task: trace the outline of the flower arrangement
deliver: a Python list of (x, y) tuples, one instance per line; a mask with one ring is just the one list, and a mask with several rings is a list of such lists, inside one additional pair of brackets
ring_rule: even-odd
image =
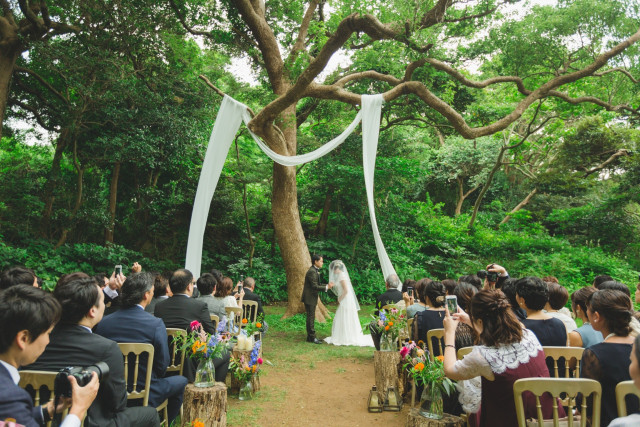
[(176, 337), (176, 344), (179, 350), (184, 352), (187, 355), (198, 360), (206, 360), (221, 356), (227, 349), (227, 344), (230, 338), (229, 334), (217, 332), (213, 334), (208, 334), (204, 329), (201, 323), (194, 320), (190, 325), (190, 331), (184, 336), (180, 336)]
[(374, 320), (372, 323), (373, 327), (381, 334), (381, 343), (395, 343), (399, 336), (401, 331), (406, 327), (406, 316), (403, 311), (401, 311), (395, 308), (391, 308), (388, 312), (385, 310), (380, 310), (378, 316), (372, 315)]
[(417, 343), (410, 341), (401, 348), (400, 353), (402, 360), (406, 361), (404, 368), (407, 369), (409, 376), (415, 381), (416, 385), (422, 385), (431, 388), (436, 388), (448, 395), (454, 390), (454, 382), (445, 376), (443, 364), (444, 356), (436, 356), (432, 363), (428, 357), (428, 350), (425, 350), (423, 340)]
[(261, 344), (261, 341), (257, 341), (254, 345), (253, 349), (247, 359), (244, 354), (237, 357), (233, 356), (230, 361), (229, 368), (235, 377), (242, 383), (250, 381), (253, 375), (260, 375), (260, 368), (263, 362), (263, 359), (259, 357), (259, 352)]
[(250, 322), (245, 318), (242, 319), (242, 330), (249, 338), (257, 332), (263, 332), (263, 316), (262, 314), (257, 317), (256, 322)]

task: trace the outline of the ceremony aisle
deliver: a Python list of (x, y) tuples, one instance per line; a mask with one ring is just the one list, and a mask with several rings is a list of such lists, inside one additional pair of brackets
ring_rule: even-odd
[[(236, 398), (229, 398), (228, 417), (228, 426), (330, 426), (375, 426), (404, 425), (409, 407), (405, 404), (401, 413), (393, 412), (371, 413), (367, 412), (367, 400), (369, 391), (374, 383), (373, 348), (341, 347), (326, 344), (318, 345), (305, 343), (305, 315), (297, 315), (289, 319), (281, 320), (286, 307), (270, 306), (265, 308), (269, 330), (265, 338), (264, 358), (275, 366), (264, 365), (261, 377), (261, 389), (252, 401), (240, 401)], [(319, 339), (330, 335), (331, 321), (325, 324), (316, 322), (316, 329)], [(362, 324), (368, 324), (373, 306), (362, 306), (360, 317)], [(335, 313), (336, 306), (329, 306), (330, 312)]]

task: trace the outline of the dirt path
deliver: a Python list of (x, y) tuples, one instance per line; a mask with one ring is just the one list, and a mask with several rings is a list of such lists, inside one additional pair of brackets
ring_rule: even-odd
[(229, 399), (228, 423), (232, 426), (367, 426), (381, 426), (404, 425), (409, 405), (405, 405), (400, 413), (394, 412), (371, 413), (367, 411), (368, 393), (374, 383), (373, 348), (339, 347), (326, 344), (320, 345), (304, 343), (304, 335), (298, 334), (275, 333), (265, 338), (265, 357), (275, 366), (265, 366), (261, 381), (262, 388), (254, 400), (241, 402), (234, 398)]

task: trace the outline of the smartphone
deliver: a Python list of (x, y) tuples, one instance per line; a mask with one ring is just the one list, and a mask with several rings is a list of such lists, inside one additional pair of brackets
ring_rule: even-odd
[(243, 283), (239, 284), (238, 289), (238, 294), (242, 294), (243, 290), (243, 284), (241, 284)]
[(407, 291), (409, 297), (413, 297), (413, 287), (409, 287), (408, 286)]
[(452, 314), (457, 313), (458, 309), (457, 296), (453, 295), (449, 295), (447, 296), (446, 297), (446, 303), (450, 314)]
[(122, 265), (116, 265), (114, 271), (116, 276), (122, 274)]

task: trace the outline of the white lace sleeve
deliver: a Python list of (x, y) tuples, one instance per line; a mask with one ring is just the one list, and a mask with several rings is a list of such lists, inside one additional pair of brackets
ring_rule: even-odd
[(481, 377), (476, 377), (468, 380), (458, 381), (456, 385), (459, 395), (458, 399), (463, 409), (467, 413), (476, 413), (479, 411), (481, 402)]
[(481, 397), (481, 375), (490, 380), (494, 380), (495, 378), (490, 366), (477, 347), (461, 360), (456, 361), (454, 368), (458, 374), (467, 379), (457, 382), (457, 388), (459, 395), (458, 399), (466, 413), (476, 413), (480, 409)]

